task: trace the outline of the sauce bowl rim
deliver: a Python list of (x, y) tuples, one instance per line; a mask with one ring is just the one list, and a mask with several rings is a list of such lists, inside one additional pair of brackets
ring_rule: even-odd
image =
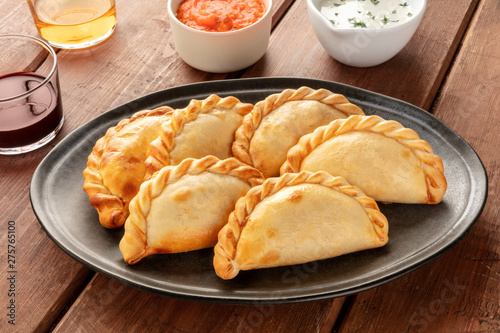
[(341, 27), (337, 27), (331, 24), (327, 17), (321, 13), (315, 1), (318, 5), (320, 0), (306, 0), (309, 8), (317, 13), (326, 24), (328, 28), (329, 28), (333, 31), (349, 33), (350, 32), (364, 32), (368, 31), (373, 32), (389, 31), (404, 28), (405, 26), (410, 24), (418, 18), (421, 18), (426, 10), (427, 0), (414, 0), (417, 1), (421, 1), (422, 3), (420, 10), (408, 20), (399, 24), (383, 28), (358, 28), (354, 27), (350, 28)]
[[(179, 20), (173, 10), (173, 2), (179, 1), (178, 7), (183, 0), (168, 0), (167, 4), (168, 8), (168, 13), (170, 17), (172, 17), (175, 22), (190, 31), (197, 33), (205, 34), (209, 36), (217, 36), (232, 35), (240, 33), (247, 30), (263, 21), (267, 16), (272, 15), (272, 8), (273, 4), (272, 0), (258, 0), (263, 3), (266, 8), (264, 15), (256, 21), (249, 25), (240, 29), (229, 31), (218, 32), (210, 31), (204, 31), (193, 28), (185, 24)], [(268, 5), (265, 3), (268, 2)]]

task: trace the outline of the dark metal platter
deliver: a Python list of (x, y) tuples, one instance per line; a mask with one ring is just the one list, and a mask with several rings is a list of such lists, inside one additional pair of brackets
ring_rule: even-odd
[[(137, 99), (106, 112), (77, 129), (65, 138), (48, 154), (35, 171), (31, 184), (30, 196), (33, 209), (44, 230), (59, 247), (72, 257), (91, 269), (139, 289), (171, 297), (191, 300), (246, 304), (274, 304), (298, 302), (350, 295), (381, 285), (410, 272), (442, 254), (460, 240), (479, 217), (487, 198), (487, 178), (484, 167), (474, 150), (456, 133), (441, 121), (424, 110), (399, 100), (343, 84), (313, 79), (277, 77), (204, 82), (169, 88)], [(213, 249), (206, 249), (187, 253), (149, 256), (131, 267), (125, 263), (117, 246), (123, 234), (122, 230), (108, 230), (99, 225), (97, 212), (90, 204), (82, 188), (84, 180), (82, 174), (89, 155), (96, 141), (105, 134), (106, 130), (137, 111), (167, 105), (176, 108), (186, 107), (191, 99), (205, 99), (208, 95), (235, 96), (244, 102), (255, 103), (273, 93), (278, 93), (287, 88), (306, 86), (316, 89), (323, 88), (344, 95), (353, 103), (361, 107), (366, 114), (375, 114), (387, 119), (395, 120), (414, 130), (433, 147), (435, 153), (443, 159), (449, 189), (439, 205), (380, 204), (380, 208), (389, 220), (389, 243), (384, 247), (302, 265), (240, 272), (234, 280), (224, 281), (215, 275), (212, 264)]]

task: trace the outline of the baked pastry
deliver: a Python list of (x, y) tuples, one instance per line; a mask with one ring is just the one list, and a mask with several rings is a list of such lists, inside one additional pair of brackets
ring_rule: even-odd
[(146, 110), (135, 113), (131, 118), (122, 120), (114, 127), (109, 128), (104, 136), (97, 141), (88, 159), (86, 169), (82, 172), (85, 179), (83, 186), (84, 191), (88, 194), (91, 205), (97, 209), (100, 222), (105, 228), (114, 228), (121, 227), (128, 216), (128, 206), (130, 201), (136, 194), (143, 180), (146, 171), (144, 163), (150, 143), (159, 135), (162, 123), (168, 122), (173, 109), (167, 106), (163, 106), (153, 110)]
[(212, 155), (222, 159), (232, 157), (231, 146), (234, 140), (234, 133), (241, 124), (243, 117), (251, 111), (254, 105), (240, 102), (237, 98), (232, 96), (223, 98), (216, 95), (211, 95), (204, 100), (191, 100), (186, 108), (176, 110), (172, 115), (172, 121), (163, 126), (160, 136), (152, 142), (146, 162), (147, 171), (146, 179), (164, 166), (178, 164), (186, 158), (201, 158), (208, 155)]
[(364, 114), (360, 108), (350, 102), (343, 96), (324, 89), (315, 90), (308, 87), (302, 87), (296, 90), (287, 89), (280, 93), (271, 95), (256, 104), (251, 113), (245, 117), (241, 126), (237, 131), (232, 150), (235, 157), (248, 164), (253, 166), (262, 171), (265, 177), (278, 176), (280, 167), (286, 160), (286, 154), (290, 147), (296, 144), (300, 137), (311, 132), (319, 126), (328, 124), (335, 119), (347, 117), (354, 114)]
[(263, 180), (262, 174), (256, 169), (233, 158), (221, 160), (213, 156), (207, 156), (201, 159), (186, 159), (176, 166), (166, 166), (153, 175), (151, 179), (143, 183), (137, 195), (130, 203), (130, 214), (125, 224), (125, 233), (119, 245), (125, 261), (130, 264), (134, 264), (143, 258), (152, 254), (163, 253), (176, 253), (212, 247), (216, 244), (218, 231), (227, 223), (227, 219), (237, 200), (244, 195), (253, 186), (261, 184)]
[(296, 172), (306, 170), (314, 172), (321, 170), (344, 177), (348, 182), (360, 188), (369, 196), (381, 202), (435, 204), (441, 201), (447, 188), (447, 184), (441, 158), (433, 153), (431, 146), (425, 141), (420, 139), (418, 134), (411, 129), (403, 127), (400, 123), (391, 120), (387, 121), (378, 116), (352, 116), (346, 119), (335, 120), (328, 125), (317, 128), (313, 133), (303, 136), (296, 145), (289, 150), (286, 163), (281, 168), (281, 173)]
[(388, 242), (388, 221), (379, 210), (375, 201), (367, 196), (359, 189), (349, 184), (341, 177), (334, 177), (323, 171), (315, 173), (305, 171), (297, 174), (285, 174), (279, 178), (269, 178), (261, 185), (253, 188), (236, 203), (235, 209), (229, 217), (228, 222), (220, 231), (213, 261), (216, 274), (223, 279), (235, 278), (239, 271), (298, 264), (334, 257), (349, 253), (383, 246)]

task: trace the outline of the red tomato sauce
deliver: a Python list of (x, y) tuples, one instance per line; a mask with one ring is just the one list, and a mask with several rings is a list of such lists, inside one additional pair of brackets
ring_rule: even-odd
[(236, 30), (246, 27), (254, 23), (264, 15), (266, 9), (263, 3), (259, 0), (184, 0), (178, 8), (176, 16), (180, 21), (188, 26), (201, 31), (218, 32), (224, 32)]

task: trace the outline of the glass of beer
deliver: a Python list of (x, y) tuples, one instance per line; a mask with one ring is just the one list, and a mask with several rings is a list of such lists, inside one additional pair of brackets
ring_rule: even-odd
[(102, 42), (108, 38), (114, 31), (116, 24), (116, 17), (115, 0), (27, 0), (32, 15), (40, 35), (54, 47), (64, 49), (78, 49), (90, 47)]
[(25, 35), (0, 35), (0, 49), (2, 53), (0, 60), (0, 155), (10, 155), (21, 154), (42, 147), (55, 138), (63, 125), (64, 120), (61, 102), (56, 54), (50, 45), (41, 39)]

